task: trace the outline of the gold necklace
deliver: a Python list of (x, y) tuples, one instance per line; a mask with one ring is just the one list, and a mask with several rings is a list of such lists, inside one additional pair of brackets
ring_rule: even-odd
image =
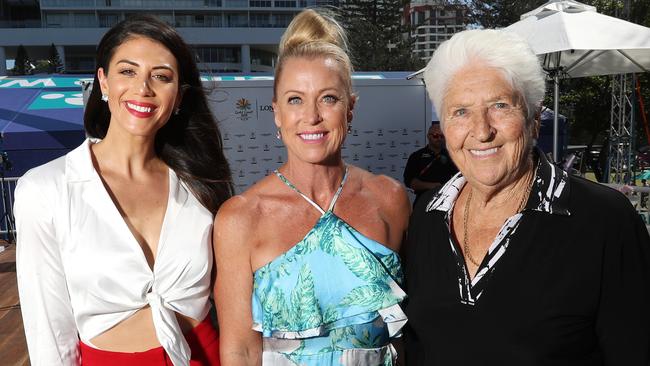
[[(463, 222), (464, 235), (463, 240), (463, 250), (466, 258), (473, 264), (478, 267), (480, 266), (480, 262), (479, 262), (473, 258), (470, 252), (468, 237), (468, 227), (467, 223), (469, 211), (469, 207), (471, 202), (472, 194), (473, 190), (470, 189), (467, 198), (464, 209)], [(521, 212), (525, 205), (530, 194), (532, 187), (532, 182), (529, 182), (527, 186), (526, 191), (519, 204), (518, 208), (516, 212)], [(536, 168), (532, 176), (534, 180), (536, 173)]]

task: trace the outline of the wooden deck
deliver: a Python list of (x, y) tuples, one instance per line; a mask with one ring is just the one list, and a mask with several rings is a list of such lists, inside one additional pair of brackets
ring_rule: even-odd
[[(23, 366), (30, 365), (24, 333), (21, 315), (16, 279), (15, 245), (9, 245), (4, 251), (0, 253), (0, 364), (3, 366)], [(5, 243), (0, 243), (0, 245), (8, 245)]]

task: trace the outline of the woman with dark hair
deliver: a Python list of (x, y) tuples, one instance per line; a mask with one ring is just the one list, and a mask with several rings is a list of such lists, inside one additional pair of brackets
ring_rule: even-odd
[(192, 53), (180, 36), (170, 26), (153, 17), (141, 16), (120, 23), (106, 33), (98, 47), (96, 76), (84, 117), (85, 128), (90, 138), (69, 154), (30, 171), (21, 178), (16, 189), (15, 213), (18, 233), (17, 258), (18, 285), (31, 364), (64, 365), (215, 365), (219, 363), (217, 334), (209, 318), (212, 265), (211, 237), (213, 217), (219, 207), (232, 193), (230, 170), (222, 150), (220, 133), (209, 109)]

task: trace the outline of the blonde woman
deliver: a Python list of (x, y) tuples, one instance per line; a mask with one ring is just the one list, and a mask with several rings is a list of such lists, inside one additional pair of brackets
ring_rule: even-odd
[(392, 365), (396, 356), (390, 340), (398, 334), (406, 319), (399, 305), (405, 295), (400, 286), (402, 277), (398, 251), (406, 230), (410, 206), (404, 188), (391, 178), (375, 175), (345, 163), (341, 156), (341, 148), (351, 124), (355, 99), (352, 89), (350, 60), (346, 52), (345, 33), (336, 21), (313, 10), (305, 10), (293, 20), (282, 39), (275, 79), (273, 104), (278, 134), (288, 150), (288, 161), (276, 171), (242, 194), (227, 201), (216, 216), (214, 241), (218, 272), (215, 288), (221, 335), (221, 360), (223, 365), (362, 365)]

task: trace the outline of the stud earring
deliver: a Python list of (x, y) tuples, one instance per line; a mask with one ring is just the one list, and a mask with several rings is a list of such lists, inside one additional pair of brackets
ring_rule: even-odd
[(279, 127), (276, 132), (276, 138), (279, 140), (281, 140), (282, 135), (281, 134), (281, 130)]
[(108, 102), (108, 95), (106, 94), (102, 94), (101, 99), (102, 101), (107, 102)]
[(178, 115), (180, 112), (180, 107), (176, 108), (175, 107), (174, 114), (174, 115)]

